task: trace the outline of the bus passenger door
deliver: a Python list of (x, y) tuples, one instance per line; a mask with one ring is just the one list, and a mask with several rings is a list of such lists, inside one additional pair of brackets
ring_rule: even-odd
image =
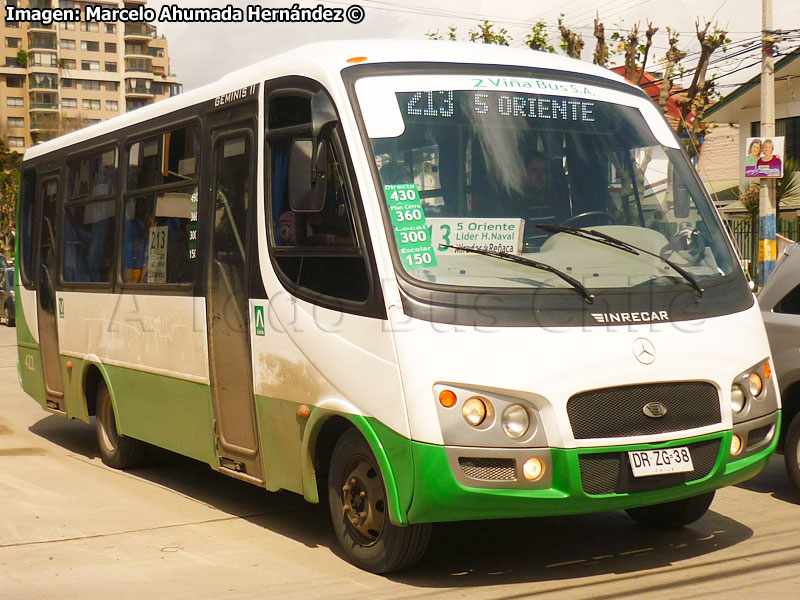
[(50, 177), (43, 180), (40, 190), (41, 217), (39, 221), (39, 253), (37, 287), (37, 310), (40, 348), (46, 395), (46, 408), (66, 413), (57, 324), (55, 287), (57, 279), (58, 269), (56, 238), (56, 223), (58, 199), (58, 177)]
[(216, 432), (221, 469), (234, 472), (241, 478), (262, 480), (259, 440), (256, 427), (248, 318), (249, 310), (247, 276), (248, 220), (254, 218), (255, 190), (255, 149), (253, 127), (235, 126), (212, 132), (213, 156), (212, 187), (212, 236), (207, 291), (210, 378), (216, 423)]

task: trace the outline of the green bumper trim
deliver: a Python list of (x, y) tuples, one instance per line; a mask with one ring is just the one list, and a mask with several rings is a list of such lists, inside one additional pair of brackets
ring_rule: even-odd
[[(777, 442), (777, 434), (768, 447), (737, 460), (730, 460), (729, 451), (732, 431), (689, 438), (661, 444), (645, 444), (584, 449), (551, 449), (553, 480), (551, 487), (544, 489), (506, 489), (471, 487), (464, 486), (454, 478), (443, 446), (412, 442), (416, 477), (412, 505), (409, 512), (409, 523), (563, 515), (616, 510), (667, 502), (697, 495), (751, 478), (764, 468)], [(702, 479), (659, 490), (622, 494), (588, 495), (582, 490), (578, 456), (584, 454), (674, 447), (711, 439), (721, 439), (720, 455), (712, 471)]]

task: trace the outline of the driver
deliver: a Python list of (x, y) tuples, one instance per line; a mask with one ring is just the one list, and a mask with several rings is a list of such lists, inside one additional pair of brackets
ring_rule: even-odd
[(521, 215), (526, 221), (526, 231), (537, 224), (556, 224), (569, 215), (562, 215), (562, 211), (558, 201), (558, 191), (552, 183), (546, 155), (538, 150), (529, 154), (525, 162), (525, 168), (523, 180), (524, 184), (521, 197)]

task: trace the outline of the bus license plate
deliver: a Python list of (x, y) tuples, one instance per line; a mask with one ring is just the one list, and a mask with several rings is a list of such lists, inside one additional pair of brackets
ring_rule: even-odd
[(666, 474), (690, 472), (694, 471), (691, 455), (687, 446), (655, 450), (629, 451), (628, 456), (633, 476), (642, 477)]

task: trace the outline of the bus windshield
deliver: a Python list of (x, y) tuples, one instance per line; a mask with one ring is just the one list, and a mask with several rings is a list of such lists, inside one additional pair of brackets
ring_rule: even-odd
[[(402, 75), (361, 78), (355, 87), (381, 184), (381, 195), (391, 224), (397, 259), (406, 273), (422, 283), (489, 288), (561, 288), (573, 286), (564, 273), (589, 288), (686, 285), (686, 272), (704, 286), (733, 272), (734, 258), (717, 219), (682, 152), (655, 107), (643, 97), (590, 84), (522, 77)], [(622, 251), (620, 245), (597, 243), (597, 236), (575, 235), (575, 229), (603, 234), (647, 250), (651, 254)], [(554, 269), (533, 269), (526, 260), (498, 260), (497, 252), (534, 260)], [(685, 271), (683, 275), (658, 257), (666, 258)]]

